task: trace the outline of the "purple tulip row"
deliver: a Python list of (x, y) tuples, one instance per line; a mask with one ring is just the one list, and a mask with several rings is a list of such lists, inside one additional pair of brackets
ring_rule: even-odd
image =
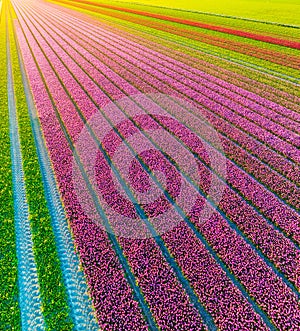
[[(154, 51), (149, 52), (149, 48), (144, 47), (134, 42), (128, 42), (128, 39), (123, 38), (116, 34), (102, 29), (96, 28), (91, 24), (80, 24), (90, 32), (93, 31), (98, 38), (93, 39), (99, 43), (99, 39), (114, 46), (115, 48), (130, 51), (130, 56), (140, 60), (140, 62), (147, 62), (144, 60), (151, 60), (147, 63), (155, 63), (156, 67), (177, 79), (181, 78), (186, 81), (190, 79), (206, 86), (222, 95), (226, 96), (232, 100), (238, 101), (246, 107), (251, 109), (255, 112), (261, 114), (266, 118), (271, 119), (292, 130), (298, 131), (299, 127), (296, 122), (300, 122), (300, 117), (298, 113), (259, 96), (255, 94), (219, 79), (202, 71), (190, 67), (181, 62), (173, 60), (168, 57), (163, 57), (162, 54)], [(76, 24), (76, 20), (70, 16), (69, 20), (72, 25)], [(290, 116), (295, 117), (295, 121), (287, 119)], [(60, 15), (65, 21), (65, 16)], [(88, 37), (91, 37), (91, 33), (89, 33)], [(254, 119), (257, 123), (257, 118)]]
[[(125, 304), (129, 292), (122, 293), (120, 284), (123, 279), (121, 271), (111, 278), (114, 282), (108, 282), (106, 278), (108, 272), (114, 273), (117, 262), (110, 258), (107, 269), (98, 263), (107, 257), (101, 245), (108, 244), (104, 234), (90, 221), (83, 214), (72, 185), (71, 176), (71, 153), (68, 147), (61, 142), (65, 141), (49, 105), (44, 109), (46, 95), (41, 93), (40, 82), (31, 81), (37, 89), (34, 93), (39, 99), (42, 95), (41, 107), (37, 102), (45, 134), (67, 209), (74, 228), (75, 237), (92, 290), (91, 292), (94, 298), (109, 291), (109, 295), (105, 302), (96, 300), (95, 305), (105, 327), (115, 311), (119, 319), (116, 323), (127, 321), (128, 325), (143, 330), (138, 326), (140, 313), (138, 309), (128, 317), (128, 305), (120, 304), (117, 308), (112, 301), (117, 287), (119, 296)], [(220, 266), (214, 261), (199, 241), (184, 223), (180, 223), (177, 227), (163, 236), (164, 241), (189, 280), (201, 300), (222, 329), (241, 328), (265, 329), (262, 322), (236, 288), (229, 282)], [(208, 241), (260, 305), (266, 310), (276, 326), (284, 329), (292, 327), (298, 314), (297, 301), (286, 286), (237, 234), (232, 230), (220, 215), (215, 215), (207, 225), (198, 224), (198, 228), (202, 230)], [(119, 238), (122, 247), (131, 267), (159, 325), (167, 329), (184, 328), (199, 330), (201, 322), (187, 299), (170, 268), (163, 259), (158, 247), (153, 240), (141, 241)], [(31, 35), (31, 30), (35, 35), (48, 58), (57, 72), (63, 84), (86, 118), (90, 118), (97, 109), (66, 69), (60, 59), (69, 67), (88, 92), (98, 96), (97, 103), (103, 105), (107, 98), (76, 64), (72, 59), (68, 58), (62, 49), (57, 46), (49, 34), (46, 39), (60, 56), (57, 57), (39, 33), (45, 30), (40, 26), (38, 32), (28, 19), (29, 31), (26, 27), (26, 23), (20, 19), (25, 32), (58, 109), (67, 128), (75, 142), (83, 127), (83, 123), (55, 75)], [(102, 171), (97, 172), (99, 181), (105, 180), (105, 160), (99, 156), (99, 163)], [(30, 80), (39, 74), (34, 71), (32, 60), (28, 60), (28, 68), (33, 71)], [(199, 212), (196, 208), (192, 213), (191, 217), (197, 225)], [(175, 179), (175, 186), (169, 189), (172, 195), (176, 195), (178, 191)], [(144, 177), (137, 167), (134, 178)], [(129, 84), (125, 84), (129, 94), (135, 91)], [(99, 62), (101, 70), (109, 70), (104, 64)], [(111, 196), (113, 191), (105, 186), (104, 190), (108, 189), (107, 196)], [(197, 206), (201, 206), (204, 202), (200, 195)], [(103, 78), (94, 70), (95, 79)], [(137, 189), (142, 190), (136, 181), (134, 185)], [(162, 207), (169, 208), (163, 200)], [(110, 83), (106, 81), (106, 88), (111, 87)], [(198, 273), (199, 266), (203, 266), (200, 273)], [(169, 169), (171, 177), (176, 177)], [(122, 133), (126, 136), (126, 127)], [(232, 310), (237, 309), (233, 317)], [(109, 75), (114, 75), (111, 69)], [(107, 163), (106, 170), (110, 171)], [(289, 306), (289, 311), (284, 310)]]
[[(234, 176), (229, 176), (228, 180), (234, 187), (238, 189), (263, 212), (277, 224), (283, 228), (289, 235), (295, 236), (298, 232), (299, 216), (294, 212), (290, 210), (282, 216), (282, 210), (287, 208), (279, 200), (249, 177), (243, 172), (236, 168), (230, 163), (230, 169), (229, 174), (234, 173)], [(286, 181), (275, 173), (271, 173), (266, 177), (265, 173), (269, 170), (265, 166), (252, 157), (239, 150), (227, 139), (222, 140), (226, 154), (239, 162), (248, 172), (253, 173), (256, 177), (264, 179), (271, 188), (275, 188), (275, 192), (278, 192), (292, 204), (297, 204), (299, 200), (297, 197), (299, 192), (294, 185)], [(104, 85), (105, 88), (109, 90), (113, 98), (118, 98), (121, 96), (113, 84), (108, 85), (107, 81), (104, 77), (99, 77), (99, 72), (96, 77), (100, 85)], [(74, 52), (73, 56), (92, 76), (96, 74), (94, 68), (78, 54)], [(104, 71), (107, 75), (112, 76), (112, 72), (110, 68), (105, 68), (99, 61), (92, 56), (85, 55), (98, 67), (102, 65)], [(92, 97), (101, 105), (98, 100), (99, 98), (94, 86), (86, 88)], [(73, 49), (66, 43), (60, 40), (65, 49), (71, 52)], [(129, 90), (127, 94), (136, 93), (128, 83)], [(82, 83), (86, 85), (86, 78), (82, 76)], [(115, 81), (120, 78), (114, 73)], [(252, 192), (260, 192), (260, 195), (252, 194)], [(238, 172), (239, 174), (239, 180), (235, 179)], [(267, 205), (261, 201), (269, 201)], [(79, 80), (81, 75), (77, 75)], [(124, 85), (123, 81), (119, 84)], [(247, 190), (244, 189), (247, 184)], [(230, 182), (231, 177), (234, 179)], [(260, 199), (263, 195), (264, 199)]]
[[(299, 182), (299, 176), (300, 172), (295, 165), (292, 164), (273, 152), (267, 149), (256, 141), (252, 139), (242, 132), (236, 130), (237, 132), (236, 139), (238, 138), (240, 144), (245, 145), (245, 141), (249, 140), (253, 140), (252, 146), (247, 143), (247, 148), (250, 148), (250, 152), (255, 152), (258, 148), (267, 150), (263, 153), (260, 153), (260, 157), (275, 166), (279, 167), (280, 171), (282, 172), (295, 182)], [(225, 131), (223, 128), (223, 132), (228, 135), (232, 134), (233, 127), (221, 121), (218, 121), (218, 118), (216, 118), (218, 127), (220, 122), (221, 122), (222, 126), (226, 125), (228, 127)], [(147, 88), (146, 91), (153, 91), (139, 78), (139, 86), (140, 88), (144, 86)], [(278, 192), (278, 194), (282, 194), (281, 188), (277, 189), (275, 185), (275, 192)], [(281, 178), (275, 175), (277, 177), (275, 182), (282, 181)], [(156, 87), (159, 82), (155, 81), (152, 80)], [(215, 116), (209, 112), (207, 116)], [(126, 76), (128, 79), (129, 75), (127, 72)], [(122, 70), (117, 65), (118, 70)], [(273, 173), (271, 178), (275, 178)], [(262, 170), (263, 174), (265, 171), (263, 168)], [(107, 61), (104, 57), (103, 61)], [(133, 75), (130, 75), (131, 80)], [(264, 178), (264, 175), (259, 178)], [(260, 166), (264, 168), (263, 164)], [(272, 188), (272, 181), (271, 183), (271, 190)], [(126, 69), (129, 67), (127, 64)], [(89, 51), (93, 51), (90, 48)], [(119, 64), (120, 60), (117, 61)], [(135, 66), (134, 69), (136, 71)], [(161, 86), (162, 84), (158, 85)], [(249, 169), (246, 170), (249, 171)]]

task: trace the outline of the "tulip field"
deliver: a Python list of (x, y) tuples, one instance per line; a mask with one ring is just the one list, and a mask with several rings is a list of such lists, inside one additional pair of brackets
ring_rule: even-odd
[(1, 206), (0, 211), (0, 264), (1, 276), (0, 299), (0, 330), (19, 330), (140, 331), (144, 330), (185, 331), (215, 330), (238, 331), (265, 330), (300, 331), (300, 14), (300, 3), (296, 0), (248, 1), (147, 1), (141, 2), (96, 0), (0, 0), (0, 111), (1, 162), (0, 175)]

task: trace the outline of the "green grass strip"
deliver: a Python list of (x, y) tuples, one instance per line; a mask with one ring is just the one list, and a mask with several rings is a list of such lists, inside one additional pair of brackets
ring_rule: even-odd
[(20, 313), (18, 301), (17, 270), (17, 263), (15, 239), (14, 214), (13, 205), (12, 176), (12, 168), (10, 154), (9, 121), (8, 116), (7, 81), (6, 54), (6, 33), (4, 5), (1, 12), (0, 35), (0, 70), (1, 74), (0, 87), (0, 142), (1, 140), (0, 157), (1, 162), (0, 169), (0, 193), (1, 197), (0, 214), (0, 272), (1, 276), (0, 297), (0, 331), (9, 330), (21, 330), (21, 326)]
[(191, 0), (187, 1), (177, 0), (139, 0), (135, 1), (127, 0), (91, 0), (100, 3), (107, 3), (132, 8), (143, 7), (150, 11), (164, 12), (164, 10), (172, 11), (182, 11), (181, 15), (184, 16), (188, 13), (192, 15), (207, 14), (223, 16), (244, 20), (246, 19), (259, 22), (277, 22), (277, 24), (300, 26), (300, 20), (299, 15), (300, 5), (299, 0), (271, 0), (267, 1), (257, 0), (223, 0), (207, 1)]
[(40, 168), (29, 117), (25, 94), (23, 86), (18, 57), (11, 20), (10, 19), (9, 29), (11, 45), (11, 52), (13, 71), (13, 77), (15, 84), (15, 90), (17, 111), (18, 117), (20, 138), (23, 158), (23, 165), (25, 176), (27, 199), (28, 201), (35, 257), (42, 299), (42, 306), (47, 330), (72, 330), (74, 326), (71, 317), (61, 270), (50, 216), (47, 206)]
[[(89, 0), (90, 2), (94, 2), (96, 6), (98, 4), (111, 5), (128, 9), (143, 11), (149, 13), (162, 15), (204, 23), (251, 32), (256, 32), (261, 35), (271, 35), (278, 38), (290, 40), (300, 38), (300, 28), (298, 29), (285, 27), (285, 31), (280, 31), (277, 35), (273, 32), (278, 28), (283, 29), (283, 27), (279, 27), (275, 25), (269, 25), (261, 23), (260, 29), (256, 28), (257, 23), (244, 21), (236, 19), (230, 19), (218, 16), (207, 15), (189, 11), (145, 5), (141, 5), (136, 3), (125, 3), (116, 1), (94, 0)], [(259, 47), (285, 53), (296, 56), (299, 55), (299, 50), (294, 49), (265, 42), (259, 41), (249, 38), (241, 37), (222, 32), (215, 31), (197, 27), (190, 26), (172, 22), (164, 21), (166, 23), (171, 26), (178, 27), (184, 27), (189, 29), (192, 31), (204, 32), (208, 35), (218, 36), (228, 40), (238, 41)], [(164, 22), (162, 20), (155, 20), (158, 22)], [(142, 18), (147, 19), (147, 16)]]
[[(258, 16), (259, 20), (247, 17), (240, 17), (241, 12), (237, 13), (238, 16), (219, 14), (220, 11), (212, 11), (207, 8), (205, 10), (205, 4), (202, 8), (202, 11), (197, 11), (196, 5), (194, 8), (182, 8), (170, 4), (164, 3), (162, 7), (162, 2), (155, 4), (147, 4), (142, 1), (134, 2), (127, 2), (111, 0), (88, 0), (97, 3), (109, 4), (115, 6), (119, 6), (130, 9), (141, 10), (153, 13), (193, 20), (202, 22), (239, 29), (247, 31), (256, 31), (262, 34), (266, 34), (276, 36), (280, 36), (283, 38), (294, 40), (300, 37), (300, 29), (294, 28), (292, 21), (290, 23), (271, 23), (278, 21), (278, 17), (274, 16), (266, 21), (263, 15)], [(260, 0), (260, 6), (264, 3)], [(248, 13), (250, 15), (250, 7)], [(199, 0), (196, 2), (201, 3)], [(230, 0), (233, 4), (234, 1)]]
[[(91, 11), (100, 10), (104, 15), (120, 18), (133, 24), (138, 24), (156, 31), (157, 34), (165, 33), (174, 40), (185, 43), (188, 45), (207, 51), (216, 53), (220, 56), (232, 59), (244, 61), (278, 73), (284, 75), (288, 75), (296, 78), (299, 74), (298, 70), (294, 69), (249, 55), (225, 48), (185, 37), (180, 35), (180, 32), (176, 33), (177, 29), (175, 29), (184, 27), (182, 24), (174, 23), (154, 18), (146, 17), (137, 14), (129, 13), (124, 13), (120, 11), (101, 7), (95, 7), (91, 5), (82, 4), (79, 2), (78, 6), (83, 6), (82, 8), (90, 9)], [(185, 26), (186, 31), (204, 31), (208, 38), (213, 35), (219, 37), (226, 34), (194, 27)], [(151, 28), (147, 25), (152, 23), (151, 22), (162, 24), (164, 25), (166, 29), (171, 28), (175, 32), (164, 31), (163, 28)], [(239, 40), (247, 40), (244, 38), (226, 35), (226, 39)], [(266, 43), (259, 43), (262, 45), (266, 46)], [(140, 19), (142, 23), (138, 23)], [(131, 22), (132, 19), (136, 22)]]

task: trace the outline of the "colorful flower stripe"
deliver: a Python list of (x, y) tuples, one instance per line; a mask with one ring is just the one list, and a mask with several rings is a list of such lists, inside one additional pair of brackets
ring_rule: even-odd
[[(295, 228), (295, 218), (298, 219), (299, 217), (295, 214), (291, 218), (291, 215), (289, 215), (283, 219), (276, 216), (282, 209), (282, 207), (280, 207), (280, 202), (279, 205), (279, 209), (277, 206), (270, 215), (269, 206), (267, 206), (266, 209), (264, 205), (261, 205), (260, 200), (256, 198), (254, 202), (258, 201), (258, 207), (264, 211), (266, 210), (267, 212), (267, 216), (272, 218), (272, 216), (275, 217), (273, 222), (278, 223), (279, 221), (280, 226), (284, 226), (283, 227), (290, 236), (292, 232), (293, 234), (297, 233), (297, 225)], [(258, 190), (262, 191), (263, 196), (264, 195), (269, 192), (266, 192), (264, 194), (264, 190), (259, 189), (259, 185), (258, 187), (254, 182), (254, 193)], [(275, 201), (273, 197), (269, 195), (268, 200), (273, 201), (273, 206), (274, 206), (279, 203)], [(238, 178), (243, 179), (241, 178), (245, 177), (245, 182), (247, 182), (249, 186), (249, 179), (243, 175)], [(241, 154), (241, 158), (242, 160), (246, 157)], [(235, 151), (236, 152), (232, 154), (234, 155), (238, 155), (239, 154)], [(249, 199), (253, 201), (253, 197), (248, 197)], [(237, 181), (235, 181), (234, 180), (235, 186)], [(243, 186), (242, 187), (242, 191), (244, 191)], [(296, 201), (298, 200), (294, 198), (295, 202)], [(224, 145), (225, 143), (227, 144), (225, 140)], [(111, 91), (112, 87), (110, 87)], [(248, 161), (251, 160), (250, 158)], [(78, 48), (78, 46), (75, 47)]]
[(297, 69), (299, 65), (299, 58), (295, 56), (291, 56), (286, 54), (282, 54), (282, 53), (264, 49), (244, 43), (232, 40), (227, 40), (225, 36), (225, 38), (218, 37), (211, 35), (206, 32), (194, 31), (187, 29), (181, 28), (177, 26), (170, 26), (165, 23), (154, 22), (140, 18), (136, 19), (126, 15), (122, 14), (117, 15), (117, 14), (105, 11), (106, 12), (100, 12), (115, 17), (125, 19), (134, 23), (145, 25), (149, 27), (178, 35), (182, 37), (187, 37), (194, 40), (233, 51), (252, 56), (259, 58), (257, 59), (265, 60), (281, 65)]
[[(293, 69), (297, 69), (299, 66), (298, 62), (298, 58), (294, 57), (289, 60), (286, 60), (287, 55), (283, 56), (278, 52), (275, 57), (274, 52), (268, 51), (267, 53), (258, 48), (253, 47), (246, 44), (245, 43), (241, 44), (235, 43), (234, 45), (231, 41), (227, 43), (226, 40), (210, 36), (209, 37), (205, 34), (201, 34), (190, 30), (177, 27), (173, 28), (169, 26), (165, 23), (162, 23), (130, 15), (128, 15), (114, 11), (108, 11), (102, 8), (95, 8), (94, 6), (82, 4), (82, 1), (76, 2), (66, 0), (61, 3), (69, 4), (79, 8), (91, 10), (105, 15), (110, 16), (149, 27), (158, 30), (178, 35), (178, 36), (190, 38), (194, 40), (233, 51), (237, 51), (238, 53), (243, 54), (247, 56), (253, 56), (261, 60), (265, 60), (275, 63), (273, 64), (285, 65)], [(274, 53), (272, 57), (270, 53)]]
[[(125, 35), (127, 39), (134, 40), (138, 40), (138, 45), (146, 45), (156, 51), (159, 44), (160, 50), (160, 54), (166, 51), (166, 55), (173, 55), (178, 54), (180, 62), (185, 62), (189, 59), (188, 64), (193, 63), (192, 68), (202, 63), (202, 70), (206, 70), (207, 66), (215, 68), (218, 72), (231, 70), (231, 75), (243, 81), (249, 81), (249, 77), (254, 81), (262, 86), (261, 90), (258, 89), (258, 95), (264, 90), (264, 96), (267, 89), (275, 92), (274, 97), (279, 96), (283, 96), (282, 102), (287, 102), (287, 99), (296, 101), (295, 96), (300, 94), (286, 81), (275, 78), (267, 74), (267, 80), (263, 79), (264, 74), (261, 71), (263, 67), (260, 67), (261, 70), (257, 70), (245, 61), (243, 66), (241, 62), (232, 62), (233, 58), (221, 57), (214, 53), (213, 55), (198, 47), (192, 43), (185, 43), (178, 41), (169, 34), (162, 34), (152, 29), (148, 29), (140, 25), (127, 23), (123, 20), (105, 16), (86, 10), (84, 12), (90, 13), (101, 21), (101, 26), (105, 26), (106, 30), (115, 31), (120, 36)], [(84, 16), (79, 12), (75, 11), (71, 17), (74, 19), (79, 18), (86, 23), (90, 24), (90, 16)], [(64, 12), (67, 16), (69, 14), (68, 9), (60, 7), (60, 13)], [(56, 4), (48, 4), (57, 11)], [(247, 90), (254, 87), (252, 83)], [(288, 92), (283, 92), (285, 88), (288, 88)], [(231, 79), (227, 75), (226, 80)], [(95, 27), (100, 25), (96, 23)], [(185, 56), (181, 57), (183, 53)], [(76, 7), (71, 7), (75, 9)]]
[(230, 29), (224, 27), (220, 27), (201, 23), (202, 22), (195, 22), (167, 16), (134, 10), (122, 7), (118, 7), (104, 4), (99, 4), (95, 2), (80, 0), (80, 2), (92, 5), (124, 12), (132, 13), (138, 15), (145, 16), (162, 20), (193, 26), (211, 30), (226, 33), (257, 40), (293, 48), (300, 49), (300, 43), (288, 41), (289, 40), (284, 40), (267, 36), (263, 36), (247, 32)]

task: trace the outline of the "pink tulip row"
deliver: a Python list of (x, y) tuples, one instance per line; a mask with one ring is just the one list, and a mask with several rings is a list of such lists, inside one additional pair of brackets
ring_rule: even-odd
[[(288, 234), (293, 236), (298, 233), (298, 229), (297, 224), (299, 224), (299, 217), (295, 212), (289, 211), (286, 215), (282, 216), (282, 210), (286, 209), (284, 204), (254, 181), (254, 180), (246, 176), (244, 172), (237, 169), (230, 163), (230, 170), (229, 174), (234, 172), (232, 185), (239, 190), (263, 212), (277, 224), (279, 224)], [(262, 178), (268, 185), (291, 203), (297, 207), (299, 191), (295, 186), (286, 181), (275, 173), (270, 173), (267, 178), (265, 174), (268, 169), (254, 158), (240, 150), (228, 139), (223, 139), (222, 141), (226, 154), (230, 156), (244, 167), (250, 173), (254, 174), (256, 178)], [(83, 67), (91, 76), (96, 75), (98, 83), (102, 86), (105, 81), (105, 86), (110, 92), (113, 98), (120, 98), (120, 91), (112, 84), (108, 85), (106, 78), (100, 77), (100, 73), (96, 74), (94, 68), (78, 54), (74, 53), (72, 55)], [(103, 66), (102, 71), (111, 76), (115, 77), (114, 81), (118, 83), (119, 76), (114, 74), (111, 69), (103, 67), (104, 57), (102, 63), (97, 59), (91, 55), (85, 55), (96, 67)], [(88, 91), (97, 102), (97, 93), (93, 85), (91, 88), (87, 87)], [(60, 40), (63, 44), (64, 48), (70, 52), (74, 49), (64, 41)], [(128, 84), (128, 94), (137, 92)], [(268, 205), (261, 203), (261, 196), (268, 200)], [(247, 183), (248, 191), (244, 191), (243, 182)], [(261, 195), (253, 195), (252, 192), (261, 192)], [(84, 74), (81, 79), (83, 83), (86, 81)], [(124, 87), (124, 80), (118, 84)], [(239, 173), (239, 180), (236, 180), (237, 173)], [(80, 79), (82, 74), (76, 77)], [(76, 49), (80, 49), (77, 45)], [(73, 42), (74, 48), (75, 43)]]

